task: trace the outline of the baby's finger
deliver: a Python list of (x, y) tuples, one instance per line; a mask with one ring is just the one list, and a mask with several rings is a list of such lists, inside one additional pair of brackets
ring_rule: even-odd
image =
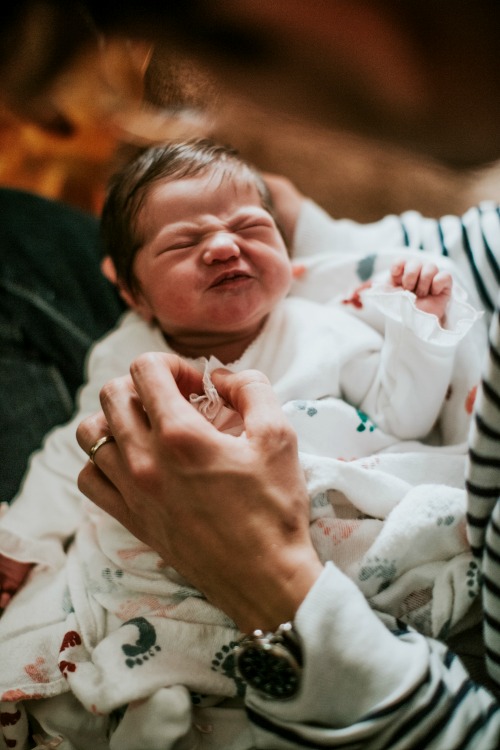
[(432, 281), (432, 285), (431, 290), (432, 294), (436, 296), (448, 293), (451, 294), (451, 292), (453, 281), (451, 274), (447, 272), (443, 271), (439, 271), (434, 277)]
[(437, 266), (433, 263), (424, 263), (421, 268), (417, 284), (414, 290), (415, 294), (419, 297), (425, 297), (429, 295), (431, 290), (433, 280), (438, 272)]
[(406, 290), (414, 292), (418, 284), (422, 265), (421, 261), (411, 259), (406, 262), (402, 276), (400, 285)]
[(401, 286), (403, 272), (405, 267), (405, 261), (401, 259), (392, 264), (390, 269), (391, 283), (395, 286)]

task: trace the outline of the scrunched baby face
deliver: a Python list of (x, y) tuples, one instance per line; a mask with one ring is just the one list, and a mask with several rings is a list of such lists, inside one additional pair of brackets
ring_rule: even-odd
[(189, 357), (189, 342), (216, 337), (255, 337), (267, 316), (289, 291), (292, 279), (290, 262), (284, 241), (271, 214), (264, 208), (256, 186), (247, 180), (233, 176), (220, 179), (219, 173), (161, 182), (151, 189), (139, 215), (139, 225), (144, 241), (134, 261), (134, 273), (138, 283), (138, 290), (133, 296), (133, 306), (145, 319), (157, 322), (170, 342), (181, 351), (186, 344)]

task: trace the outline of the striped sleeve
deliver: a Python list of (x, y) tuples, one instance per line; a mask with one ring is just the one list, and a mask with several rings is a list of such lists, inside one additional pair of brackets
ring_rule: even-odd
[(448, 215), (438, 219), (423, 217), (418, 211), (406, 211), (399, 216), (389, 215), (376, 222), (362, 224), (346, 219), (333, 219), (311, 200), (304, 200), (297, 222), (292, 251), (295, 257), (305, 257), (328, 252), (364, 252), (372, 254), (385, 249), (406, 248), (452, 259), (462, 276), (463, 284), (471, 296), (471, 305), (485, 310), (487, 323), (492, 315), (499, 287), (500, 273), (500, 210), (496, 203), (488, 201), (471, 208), (461, 216)]
[(436, 222), (434, 227), (411, 212), (401, 218), (409, 244), (440, 252), (454, 261), (469, 281), (468, 288), (475, 292), (477, 305), (484, 309), (489, 326), (489, 344), (483, 379), (477, 394), (469, 444), (469, 452), (466, 473), (467, 503), (467, 531), (472, 550), (482, 568), (482, 591), (484, 615), (484, 634), (487, 668), (491, 677), (500, 685), (500, 319), (500, 296), (499, 291), (500, 269), (500, 209), (494, 202), (488, 202), (472, 208), (460, 218), (451, 216), (445, 217)]
[(469, 539), (473, 552), (478, 559), (482, 559), (486, 528), (500, 493), (500, 312), (498, 309), (493, 317), (490, 329), (488, 355), (483, 378), (476, 397), (474, 418), (470, 438), (470, 447), (466, 472), (466, 484), (468, 495), (468, 511), (467, 515)]
[(463, 275), (468, 289), (475, 297), (473, 304), (485, 310), (488, 322), (493, 312), (498, 292), (500, 276), (500, 217), (498, 205), (489, 201), (470, 209), (461, 217), (449, 215), (436, 220), (423, 218), (418, 212), (409, 211), (401, 215), (400, 219), (406, 246), (435, 254), (440, 254), (453, 260)]
[(482, 382), (478, 391), (470, 437), (470, 446), (466, 472), (468, 537), (474, 554), (480, 563), (482, 570), (482, 586), (484, 617), (484, 632), (487, 667), (492, 678), (500, 685), (500, 310), (497, 306), (490, 328), (488, 355)]
[(500, 502), (498, 499), (493, 509), (486, 533), (482, 567), (483, 579), (484, 636), (487, 668), (488, 672), (495, 682), (500, 685)]
[(469, 281), (468, 288), (475, 292), (477, 305), (484, 309), (489, 326), (489, 344), (483, 379), (477, 394), (469, 444), (469, 452), (466, 473), (467, 503), (467, 531), (472, 550), (482, 568), (482, 591), (484, 615), (484, 634), (487, 668), (491, 677), (500, 685), (500, 318), (500, 208), (492, 201), (472, 208), (461, 217), (448, 216), (437, 221), (434, 226), (411, 212), (402, 216), (402, 223), (409, 245), (440, 252), (454, 261)]
[(425, 637), (390, 618), (379, 618), (352, 582), (348, 580), (331, 564), (327, 564), (324, 572), (299, 609), (294, 621), (303, 646), (304, 667), (301, 692), (291, 701), (266, 700), (247, 690), (246, 705), (255, 747), (270, 750), (286, 750), (302, 748), (335, 748), (367, 750), (445, 750), (497, 750), (500, 746), (500, 706), (492, 694), (472, 681), (458, 658), (442, 643)]
[(389, 750), (443, 750), (450, 747), (459, 750), (498, 750), (500, 739), (500, 707), (492, 695), (471, 681), (458, 658), (435, 642), (436, 650), (431, 646), (429, 654), (429, 670), (423, 680), (412, 691), (382, 710), (368, 714), (355, 724), (345, 727), (329, 727), (276, 721), (270, 716), (248, 708), (247, 713), (257, 739), (257, 747), (269, 750), (313, 749), (336, 748), (340, 750), (375, 750), (381, 748)]

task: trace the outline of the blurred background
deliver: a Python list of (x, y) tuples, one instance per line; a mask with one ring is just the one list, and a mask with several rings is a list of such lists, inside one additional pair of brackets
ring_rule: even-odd
[[(158, 37), (153, 43), (121, 33), (99, 39), (92, 55), (83, 53), (70, 62), (50, 94), (56, 110), (52, 119), (39, 121), (23, 108), (0, 104), (0, 185), (28, 190), (98, 214), (109, 174), (127, 154), (129, 148), (145, 142), (186, 135), (210, 135), (231, 144), (261, 169), (285, 175), (336, 218), (347, 217), (365, 222), (413, 208), (429, 216), (459, 213), (482, 199), (500, 200), (500, 162), (477, 168), (450, 166), (431, 156), (339, 126), (322, 127), (266, 108), (224, 88), (223, 77), (215, 81), (205, 69)], [(43, 16), (35, 27), (35, 34), (45, 29)], [(23, 60), (35, 52), (26, 44)], [(112, 117), (103, 117), (103, 111), (112, 112)], [(13, 29), (12, 46), (17, 43)], [(70, 117), (59, 117), (61, 111)]]

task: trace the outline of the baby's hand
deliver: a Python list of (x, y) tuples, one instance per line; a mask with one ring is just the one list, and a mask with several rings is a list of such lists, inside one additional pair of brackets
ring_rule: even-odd
[(24, 563), (17, 561), (0, 554), (0, 615), (8, 604), (13, 596), (21, 586), (29, 572), (33, 566), (31, 563)]
[(415, 303), (418, 309), (437, 316), (440, 324), (444, 322), (446, 311), (451, 295), (453, 281), (449, 272), (440, 271), (434, 263), (428, 261), (424, 262), (412, 259), (396, 261), (391, 268), (391, 281), (392, 285), (415, 293), (417, 298)]

